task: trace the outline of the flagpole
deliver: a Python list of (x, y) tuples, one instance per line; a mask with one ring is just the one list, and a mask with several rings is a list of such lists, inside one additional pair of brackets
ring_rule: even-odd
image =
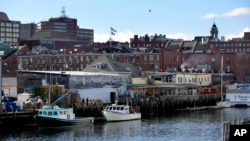
[(113, 53), (111, 48), (112, 46), (112, 40), (111, 36), (116, 34), (114, 33), (117, 32), (116, 30), (111, 27), (110, 30), (111, 30), (110, 33), (110, 52)]
[(110, 31), (110, 36), (109, 40), (110, 44), (110, 53), (112, 53), (111, 48), (111, 41), (112, 31)]

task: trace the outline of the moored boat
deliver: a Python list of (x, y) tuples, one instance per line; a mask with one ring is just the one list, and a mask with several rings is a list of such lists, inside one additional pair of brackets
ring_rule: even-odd
[(36, 117), (37, 125), (39, 127), (53, 127), (68, 126), (83, 125), (87, 124), (91, 124), (94, 122), (94, 118), (92, 117), (75, 117), (75, 115), (73, 111), (73, 108), (60, 108), (60, 107), (56, 105), (54, 106), (44, 106), (40, 109), (38, 109), (38, 113)]
[(221, 102), (217, 102), (216, 105), (218, 107), (223, 108), (227, 108), (231, 107), (231, 103), (228, 101), (219, 101)]
[(89, 124), (93, 124), (94, 122), (94, 117), (76, 117), (73, 108), (62, 108), (55, 104), (60, 101), (65, 97), (72, 93), (73, 92), (74, 94), (74, 90), (71, 90), (59, 98), (51, 104), (42, 106), (42, 108), (38, 109), (38, 113), (36, 117), (36, 122), (38, 127), (52, 127), (69, 126), (82, 125)]
[(117, 104), (113, 104), (109, 106), (105, 106), (107, 107), (102, 111), (103, 116), (105, 117), (106, 121), (125, 121), (132, 120), (141, 119), (141, 113), (137, 113), (133, 108), (128, 105), (119, 105), (116, 103)]

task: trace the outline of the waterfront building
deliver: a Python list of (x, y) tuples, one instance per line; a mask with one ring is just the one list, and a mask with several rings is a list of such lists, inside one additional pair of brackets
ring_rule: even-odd
[(185, 72), (144, 72), (142, 77), (140, 78), (132, 78), (132, 83), (128, 87), (129, 90), (142, 96), (149, 95), (153, 96), (166, 95), (195, 95), (203, 93), (203, 89), (198, 90), (200, 89), (198, 88), (211, 87), (212, 79), (212, 75), (211, 73), (207, 73)]
[(89, 62), (84, 70), (80, 71), (55, 70), (51, 66), (52, 70), (43, 71), (27, 70), (19, 70), (17, 74), (17, 81), (18, 93), (23, 93), (25, 89), (33, 85), (52, 84), (64, 85), (66, 89), (77, 89), (81, 97), (82, 98), (95, 99), (99, 99), (106, 103), (114, 102), (119, 95), (123, 95), (127, 88), (127, 84), (131, 82), (131, 77), (139, 77), (141, 73), (135, 68), (131, 65), (125, 64), (120, 63), (114, 60), (109, 56), (103, 55), (98, 58), (94, 58), (93, 62)]
[[(36, 88), (38, 91), (38, 88), (33, 86), (40, 86), (48, 84), (54, 86), (59, 85), (63, 85), (67, 89), (76, 89), (80, 95), (82, 100), (87, 98), (90, 100), (99, 99), (106, 103), (114, 102), (119, 95), (123, 94), (127, 90), (126, 85), (128, 77), (128, 74), (124, 73), (115, 72), (105, 73), (85, 72), (75, 71), (32, 71), (19, 70), (17, 76), (18, 74), (17, 81), (17, 89), (18, 93), (22, 93), (29, 89)], [(40, 94), (45, 96), (46, 91), (42, 91), (45, 92)], [(35, 92), (33, 90), (29, 92)]]

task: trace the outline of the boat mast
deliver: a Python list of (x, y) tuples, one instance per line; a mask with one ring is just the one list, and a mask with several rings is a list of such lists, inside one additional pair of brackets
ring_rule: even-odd
[(51, 91), (52, 87), (53, 80), (52, 77), (52, 73), (53, 69), (50, 63), (50, 71), (51, 69), (50, 73), (50, 77), (49, 90), (49, 100), (48, 105), (50, 105), (51, 99), (51, 93), (52, 89)]
[(221, 61), (221, 102), (223, 101), (222, 98), (223, 99), (222, 95), (223, 87), (223, 56), (222, 54)]

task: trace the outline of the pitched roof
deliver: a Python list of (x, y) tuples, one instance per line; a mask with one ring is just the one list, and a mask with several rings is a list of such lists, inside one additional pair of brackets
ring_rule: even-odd
[(197, 43), (197, 41), (184, 41), (182, 45), (181, 49), (183, 53), (192, 53)]
[(202, 42), (199, 42), (196, 47), (195, 46), (194, 52), (199, 53), (197, 52), (201, 53), (206, 52), (204, 51), (210, 50), (210, 45), (208, 44), (202, 44)]
[(182, 43), (182, 41), (172, 41), (166, 46), (165, 50), (168, 51), (177, 51)]
[(142, 72), (140, 71), (142, 70), (140, 70), (131, 64), (129, 63), (121, 63), (121, 65), (131, 72), (131, 76), (135, 78), (136, 77), (141, 77)]
[(101, 56), (100, 56), (93, 62), (85, 68), (84, 67), (83, 71), (90, 72), (108, 72), (106, 73), (111, 72), (125, 72), (129, 73), (130, 71), (126, 69), (123, 65), (120, 65), (122, 64), (118, 62), (111, 58), (113, 57), (107, 55), (103, 55)]

